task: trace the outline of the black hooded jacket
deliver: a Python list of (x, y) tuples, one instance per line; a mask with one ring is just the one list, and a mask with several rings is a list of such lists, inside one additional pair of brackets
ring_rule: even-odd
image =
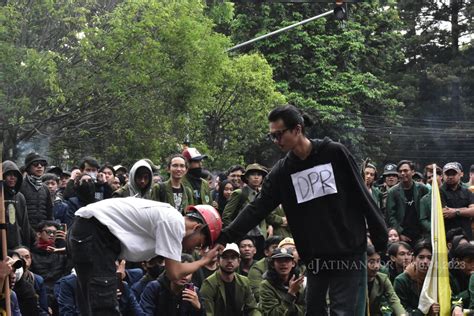
[(5, 175), (9, 172), (13, 171), (18, 179), (14, 188), (8, 188), (5, 180), (4, 183), (4, 197), (5, 217), (5, 221), (7, 225), (7, 248), (12, 249), (20, 245), (24, 245), (29, 247), (32, 239), (31, 232), (31, 228), (29, 223), (26, 203), (25, 198), (19, 191), (21, 187), (23, 179), (18, 167), (14, 162), (7, 160), (2, 163), (3, 173), (3, 179), (5, 179)]
[[(386, 248), (387, 241), (387, 229), (380, 212), (365, 185), (359, 173), (359, 169), (348, 149), (341, 144), (326, 138), (322, 140), (311, 140), (313, 150), (305, 160), (301, 160), (290, 151), (282, 160), (278, 161), (264, 181), (260, 194), (254, 199), (222, 233), (217, 242), (223, 244), (236, 240), (265, 218), (273, 209), (282, 204), (300, 256), (306, 263), (315, 258), (342, 258), (365, 253), (367, 243), (366, 222), (374, 245), (380, 251)], [(309, 200), (297, 201), (297, 191)]]

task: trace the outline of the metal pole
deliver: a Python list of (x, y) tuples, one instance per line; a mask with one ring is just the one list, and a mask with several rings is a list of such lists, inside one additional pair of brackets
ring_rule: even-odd
[(324, 17), (328, 15), (333, 14), (332, 10), (324, 13), (307, 19), (291, 25), (277, 30), (266, 34), (245, 42), (241, 43), (226, 50), (226, 52), (229, 52), (242, 47), (246, 46), (250, 44), (269, 37), (280, 33), (289, 30), (298, 26), (302, 25), (320, 18)]

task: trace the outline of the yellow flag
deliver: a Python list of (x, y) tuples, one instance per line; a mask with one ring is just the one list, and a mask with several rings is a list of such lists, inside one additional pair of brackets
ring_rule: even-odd
[(445, 229), (440, 194), (436, 176), (436, 165), (433, 165), (433, 178), (431, 196), (431, 241), (433, 250), (432, 259), (424, 282), (419, 301), (418, 309), (427, 314), (431, 305), (436, 302), (440, 305), (440, 316), (447, 316), (451, 315), (451, 291), (449, 279), (449, 275), (447, 250)]

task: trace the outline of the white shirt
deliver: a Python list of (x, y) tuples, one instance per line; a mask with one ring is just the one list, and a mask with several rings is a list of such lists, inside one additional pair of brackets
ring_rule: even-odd
[(170, 204), (131, 197), (125, 198), (112, 198), (93, 203), (81, 208), (74, 214), (83, 218), (96, 218), (99, 222), (108, 227), (111, 233), (119, 239), (121, 243), (121, 253), (120, 258), (135, 262), (148, 260), (158, 255), (177, 261), (181, 261), (182, 246), (181, 242), (185, 234), (185, 226), (184, 217), (174, 208)]

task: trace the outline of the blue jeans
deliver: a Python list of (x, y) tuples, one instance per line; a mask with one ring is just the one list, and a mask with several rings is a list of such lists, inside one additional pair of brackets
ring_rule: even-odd
[[(335, 259), (328, 259), (316, 258), (308, 264), (306, 296), (306, 315), (311, 316), (315, 315), (360, 316), (364, 315), (365, 311), (365, 297), (367, 286), (366, 253)], [(326, 299), (329, 292), (329, 309)]]

